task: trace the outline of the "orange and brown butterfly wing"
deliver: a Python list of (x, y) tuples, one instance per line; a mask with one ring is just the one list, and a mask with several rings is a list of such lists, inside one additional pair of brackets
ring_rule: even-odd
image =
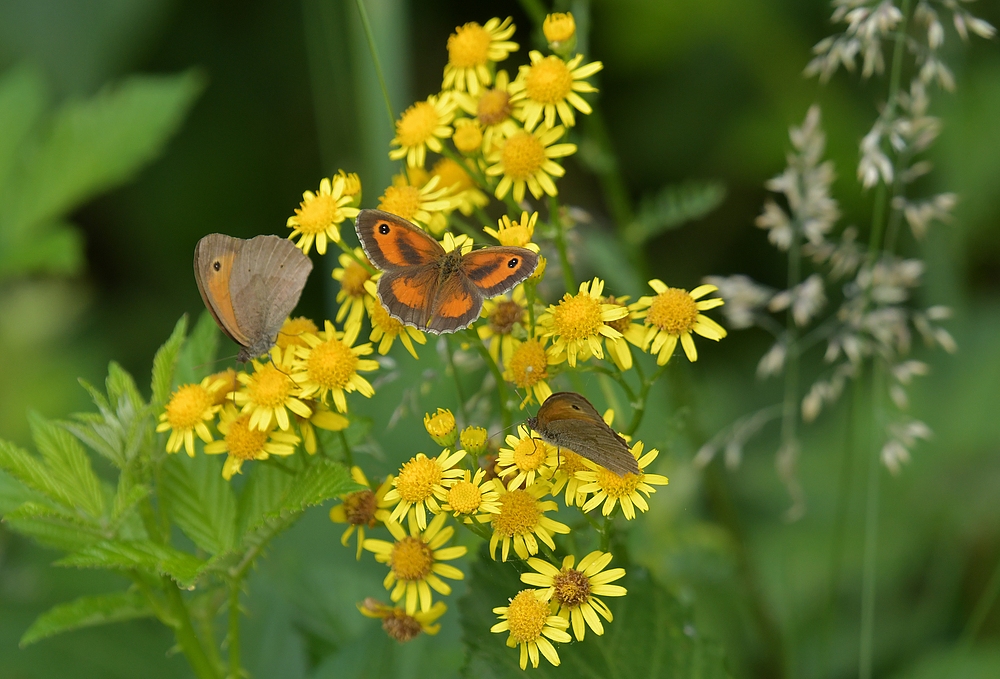
[(485, 298), (494, 297), (508, 292), (534, 272), (538, 264), (538, 255), (527, 248), (495, 246), (469, 252), (462, 257), (461, 264), (462, 273), (481, 293)]
[(235, 315), (229, 285), (234, 261), (242, 246), (243, 241), (226, 235), (215, 233), (201, 238), (196, 246), (194, 256), (194, 268), (196, 280), (203, 301), (218, 325), (228, 337), (245, 348), (250, 342), (249, 338), (241, 331)]
[(439, 270), (434, 262), (425, 266), (402, 269), (384, 273), (378, 281), (377, 290), (380, 302), (392, 317), (404, 324), (421, 329), (428, 329), (438, 285)]
[(479, 317), (483, 303), (483, 294), (466, 278), (457, 271), (441, 282), (436, 293), (431, 315), (425, 329), (436, 334), (453, 332), (466, 328)]
[(432, 237), (408, 221), (390, 213), (378, 210), (367, 209), (360, 212), (356, 220), (356, 231), (362, 246), (370, 261), (381, 271), (391, 272), (413, 267), (423, 266), (439, 260), (445, 253), (443, 247)]

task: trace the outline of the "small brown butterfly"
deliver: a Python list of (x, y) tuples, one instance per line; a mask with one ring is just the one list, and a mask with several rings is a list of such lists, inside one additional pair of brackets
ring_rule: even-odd
[(560, 448), (565, 448), (621, 476), (628, 473), (639, 474), (640, 469), (625, 440), (607, 424), (589, 401), (579, 394), (571, 392), (558, 392), (550, 395), (540, 407), (536, 416), (527, 419), (528, 426), (538, 433), (544, 441)]
[(459, 249), (448, 252), (432, 237), (405, 219), (384, 211), (367, 209), (361, 211), (356, 220), (356, 230), (362, 246), (371, 263), (384, 272), (377, 285), (378, 299), (392, 317), (404, 324), (436, 334), (455, 332), (467, 327), (479, 317), (484, 299), (504, 294), (529, 277), (536, 269), (539, 259), (537, 254), (525, 248), (497, 246), (486, 247), (463, 255)]

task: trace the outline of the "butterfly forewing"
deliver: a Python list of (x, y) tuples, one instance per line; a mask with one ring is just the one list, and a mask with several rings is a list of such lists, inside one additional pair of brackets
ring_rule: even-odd
[(356, 230), (364, 250), (370, 261), (379, 269), (387, 272), (429, 264), (441, 258), (445, 253), (443, 247), (432, 237), (400, 217), (380, 210), (361, 210), (356, 221)]
[(468, 253), (462, 257), (462, 272), (487, 298), (504, 294), (529, 277), (536, 269), (538, 262), (538, 255), (527, 248), (495, 246), (473, 251)]
[(229, 284), (233, 265), (243, 241), (221, 234), (214, 233), (203, 237), (196, 245), (194, 257), (194, 266), (196, 281), (204, 303), (218, 325), (229, 338), (242, 346), (246, 346), (250, 341), (241, 330), (236, 320)]
[(628, 445), (605, 424), (603, 428), (596, 424), (577, 420), (558, 420), (549, 423), (547, 440), (555, 445), (569, 449), (587, 459), (620, 475), (631, 473), (639, 474), (640, 470), (636, 460), (629, 450)]

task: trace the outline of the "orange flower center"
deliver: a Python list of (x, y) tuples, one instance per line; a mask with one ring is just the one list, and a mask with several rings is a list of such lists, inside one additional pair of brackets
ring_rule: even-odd
[(647, 323), (651, 324), (672, 335), (677, 336), (690, 332), (694, 327), (699, 312), (695, 301), (686, 290), (674, 288), (669, 288), (653, 299), (646, 318)]
[(481, 489), (471, 482), (466, 480), (460, 480), (451, 487), (448, 492), (447, 500), (453, 510), (462, 514), (470, 514), (478, 510), (482, 503), (482, 493)]
[(547, 368), (547, 357), (546, 352), (540, 341), (536, 339), (529, 339), (516, 347), (511, 357), (510, 368), (514, 384), (520, 388), (529, 388), (548, 377)]
[(421, 206), (419, 189), (412, 185), (388, 186), (380, 200), (378, 209), (386, 211), (411, 221)]
[(601, 468), (597, 473), (597, 483), (608, 496), (614, 498), (619, 498), (628, 496), (635, 492), (638, 485), (640, 484), (644, 474), (636, 474), (629, 472), (622, 476), (608, 470)]
[(248, 384), (248, 395), (251, 402), (259, 406), (267, 408), (277, 408), (283, 406), (291, 394), (294, 384), (287, 375), (281, 372), (272, 364), (268, 363), (253, 374)]
[(519, 131), (507, 139), (503, 146), (501, 153), (501, 163), (504, 170), (504, 174), (514, 181), (524, 181), (535, 175), (541, 168), (546, 159), (545, 148), (540, 140), (532, 134), (524, 131)]
[(527, 643), (536, 642), (541, 635), (550, 612), (548, 604), (537, 599), (533, 590), (522, 590), (511, 601), (507, 609), (507, 617), (510, 634), (516, 643)]
[(268, 439), (268, 432), (249, 428), (250, 413), (240, 415), (229, 424), (229, 428), (225, 435), (225, 440), (229, 455), (241, 460), (254, 460), (264, 452), (264, 447)]
[(490, 328), (495, 334), (502, 335), (509, 335), (512, 331), (515, 323), (522, 322), (524, 317), (525, 311), (521, 305), (511, 300), (501, 300), (490, 314), (488, 320)]
[(321, 233), (334, 224), (343, 220), (337, 201), (331, 194), (321, 192), (313, 197), (302, 202), (299, 208), (295, 210), (297, 223), (299, 231), (309, 234), (316, 234)]
[(313, 347), (307, 360), (307, 370), (310, 380), (324, 389), (341, 389), (347, 385), (356, 370), (358, 359), (349, 347), (339, 340), (333, 339)]
[(429, 546), (421, 539), (413, 536), (407, 536), (394, 544), (390, 557), (390, 566), (400, 580), (409, 581), (419, 581), (430, 575), (434, 560), (433, 553)]
[(340, 282), (342, 290), (350, 297), (355, 298), (361, 298), (365, 296), (366, 292), (364, 286), (365, 282), (371, 278), (371, 275), (367, 269), (355, 261), (351, 261), (343, 270), (343, 275)]
[(472, 153), (479, 150), (483, 141), (482, 131), (478, 122), (474, 120), (463, 119), (456, 122), (454, 134), (452, 139), (457, 149), (464, 153)]
[(481, 96), (477, 104), (477, 118), (483, 125), (487, 126), (499, 124), (511, 116), (512, 110), (509, 93), (500, 89), (491, 89), (484, 92)]
[(572, 296), (567, 293), (553, 311), (554, 326), (557, 334), (568, 340), (579, 340), (598, 335), (603, 324), (600, 302), (584, 292)]
[(519, 470), (526, 471), (533, 471), (542, 467), (546, 461), (548, 450), (546, 445), (543, 441), (529, 437), (520, 440), (513, 450), (513, 458), (514, 464)]
[(590, 596), (591, 587), (589, 578), (581, 572), (572, 568), (562, 570), (559, 574), (554, 577), (553, 582), (555, 600), (562, 605), (569, 607), (575, 607), (587, 602)]
[(385, 334), (394, 336), (398, 335), (402, 332), (404, 327), (402, 323), (391, 317), (379, 301), (375, 300), (371, 310), (373, 327), (381, 328)]
[(455, 31), (448, 39), (447, 48), (449, 55), (449, 64), (458, 68), (468, 68), (486, 64), (488, 60), (488, 53), (491, 41), (491, 36), (489, 32), (476, 22), (469, 22)]
[(500, 512), (491, 516), (494, 531), (500, 538), (510, 538), (516, 535), (523, 535), (533, 532), (538, 526), (542, 513), (539, 507), (538, 500), (526, 491), (518, 489), (504, 493), (500, 497)]
[(187, 430), (192, 429), (198, 424), (203, 421), (206, 411), (213, 406), (214, 402), (212, 395), (204, 388), (199, 385), (188, 384), (179, 388), (165, 407), (168, 422), (173, 430)]
[(420, 455), (404, 464), (396, 481), (396, 489), (402, 499), (411, 503), (418, 503), (424, 501), (432, 495), (434, 487), (440, 483), (442, 478), (442, 470), (435, 460)]
[(295, 346), (308, 347), (308, 344), (302, 339), (302, 335), (306, 333), (316, 333), (319, 329), (311, 319), (304, 317), (296, 317), (285, 321), (277, 337), (276, 344), (283, 350), (290, 346)]
[(452, 187), (455, 194), (459, 193), (473, 186), (473, 182), (467, 172), (460, 164), (449, 158), (441, 158), (434, 166), (432, 172), (432, 176), (439, 176), (440, 180), (438, 186), (443, 188)]
[(426, 101), (414, 104), (404, 112), (401, 118), (397, 123), (397, 137), (401, 146), (406, 147), (420, 146), (427, 142), (434, 134), (434, 132), (439, 125), (439, 115), (434, 105)]
[(525, 90), (529, 98), (542, 104), (556, 104), (562, 102), (571, 91), (573, 80), (572, 74), (563, 60), (556, 56), (550, 55), (531, 66), (525, 78)]

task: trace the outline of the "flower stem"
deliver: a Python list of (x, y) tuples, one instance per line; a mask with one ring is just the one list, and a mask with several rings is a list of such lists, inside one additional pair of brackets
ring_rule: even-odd
[(961, 644), (967, 651), (972, 645), (989, 613), (1000, 594), (1000, 562), (998, 562), (988, 584), (976, 604), (961, 637)]
[(382, 67), (379, 59), (374, 37), (369, 20), (366, 8), (363, 0), (357, 0), (355, 1), (364, 30), (370, 53), (384, 99), (391, 129), (395, 130), (396, 118), (393, 109)]
[(871, 679), (873, 668), (875, 607), (876, 589), (878, 533), (881, 469), (878, 441), (881, 434), (883, 406), (880, 399), (884, 389), (884, 366), (878, 360), (873, 367), (872, 380), (873, 417), (871, 423), (870, 439), (873, 445), (870, 454), (867, 484), (867, 495), (865, 515), (863, 568), (862, 575), (859, 679)]
[(577, 288), (571, 264), (569, 259), (565, 235), (564, 226), (559, 216), (559, 204), (556, 197), (550, 195), (549, 202), (549, 218), (550, 224), (555, 228), (555, 242), (558, 252), (567, 293), (574, 294), (577, 290)]
[(230, 584), (230, 588), (228, 624), (229, 670), (229, 679), (242, 679), (242, 670), (240, 660), (240, 612), (239, 608), (240, 586), (240, 580), (233, 580)]
[(337, 241), (337, 244), (343, 252), (353, 259), (357, 263), (365, 269), (369, 274), (374, 275), (378, 274), (379, 270), (375, 267), (363, 257), (358, 255), (352, 248), (342, 241)]
[(446, 337), (446, 344), (448, 365), (453, 378), (459, 403), (458, 408), (461, 418), (463, 426), (468, 424), (466, 416), (466, 399), (459, 375), (454, 360), (452, 341), (451, 337)]
[(511, 414), (508, 408), (508, 392), (506, 383), (498, 366), (490, 354), (488, 350), (476, 331), (471, 329), (466, 333), (474, 347), (475, 346), (481, 356), (494, 376), (497, 386), (498, 397), (500, 402), (500, 412), (503, 429), (507, 429), (511, 423)]
[(657, 369), (649, 379), (643, 379), (642, 384), (637, 398), (631, 399), (633, 403), (633, 414), (630, 422), (623, 432), (628, 435), (633, 435), (640, 425), (645, 413), (645, 408), (648, 395), (651, 387), (663, 374), (668, 364), (664, 364)]
[(342, 428), (338, 433), (344, 452), (344, 461), (350, 470), (354, 465), (353, 452), (344, 430)]
[(187, 606), (176, 583), (164, 575), (162, 581), (177, 625), (174, 629), (176, 639), (182, 651), (192, 670), (198, 679), (219, 679), (218, 671), (209, 658), (195, 632)]

